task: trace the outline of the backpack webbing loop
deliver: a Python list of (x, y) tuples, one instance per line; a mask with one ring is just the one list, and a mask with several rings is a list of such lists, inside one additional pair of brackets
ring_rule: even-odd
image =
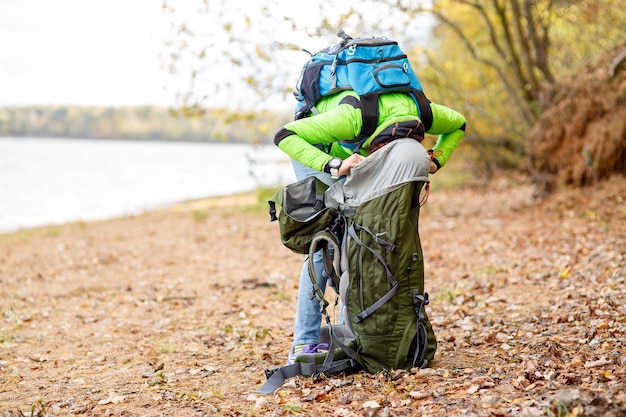
[(394, 253), (398, 252), (398, 246), (392, 243), (386, 241), (380, 238), (379, 235), (375, 234), (368, 228), (355, 223), (352, 225), (357, 232), (362, 230), (370, 235), (378, 245), (389, 251)]

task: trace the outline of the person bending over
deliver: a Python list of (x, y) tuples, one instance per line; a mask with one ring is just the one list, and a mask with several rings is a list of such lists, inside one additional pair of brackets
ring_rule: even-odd
[[(317, 113), (286, 124), (275, 134), (274, 143), (291, 158), (297, 181), (313, 175), (329, 185), (341, 177), (350, 175), (350, 170), (370, 154), (394, 140), (408, 138), (421, 142), (425, 133), (439, 136), (430, 153), (428, 172), (432, 174), (443, 168), (465, 133), (466, 119), (462, 114), (448, 107), (431, 102), (424, 103), (430, 108), (419, 110), (413, 98), (404, 93), (383, 93), (378, 100), (378, 123), (373, 135), (355, 142), (360, 134), (363, 123), (359, 96), (353, 91), (347, 90), (321, 99), (316, 105)], [(298, 355), (319, 353), (329, 347), (319, 344), (319, 331), (321, 324), (321, 314), (318, 301), (312, 297), (313, 289), (308, 270), (308, 259), (305, 259), (300, 276), (294, 327), (293, 343), (288, 355), (287, 364), (292, 364)], [(314, 267), (321, 290), (325, 291), (327, 278), (323, 273), (321, 251), (314, 254)], [(419, 115), (432, 112), (432, 124), (425, 129)], [(415, 158), (422, 157), (425, 150), (420, 146), (416, 151)]]

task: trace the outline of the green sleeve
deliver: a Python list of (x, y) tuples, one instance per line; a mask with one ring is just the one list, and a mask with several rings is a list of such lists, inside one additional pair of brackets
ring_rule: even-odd
[(279, 142), (278, 147), (292, 158), (313, 169), (322, 171), (332, 156), (313, 146), (317, 144), (330, 145), (341, 140), (352, 139), (358, 136), (362, 125), (361, 111), (350, 105), (344, 104), (320, 114), (294, 121), (285, 125), (284, 128), (294, 133)]
[(441, 168), (445, 165), (449, 158), (456, 148), (459, 142), (464, 135), (466, 120), (464, 116), (451, 108), (431, 102), (430, 105), (433, 115), (433, 122), (431, 127), (427, 133), (439, 136), (433, 149), (435, 157)]

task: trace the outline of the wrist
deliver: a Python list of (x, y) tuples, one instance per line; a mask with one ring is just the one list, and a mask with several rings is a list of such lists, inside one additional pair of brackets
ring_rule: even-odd
[(437, 171), (441, 168), (441, 164), (440, 163), (435, 157), (436, 154), (437, 156), (441, 155), (441, 151), (437, 150), (437, 151), (433, 149), (430, 149), (426, 152), (428, 152), (431, 162), (436, 166), (436, 170), (431, 172), (432, 173)]
[(341, 166), (343, 161), (342, 162), (341, 158), (336, 157), (332, 157), (327, 163), (324, 168), (324, 172), (329, 173), (333, 179), (337, 179), (339, 176), (339, 170)]

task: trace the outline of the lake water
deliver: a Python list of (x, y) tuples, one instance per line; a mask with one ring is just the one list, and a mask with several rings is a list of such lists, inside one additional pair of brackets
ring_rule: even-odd
[(257, 146), (247, 145), (93, 140), (61, 139), (0, 138), (0, 233), (27, 227), (65, 223), (78, 220), (95, 220), (139, 213), (183, 201), (213, 196), (227, 195), (252, 190), (260, 186), (278, 186), (294, 181), (291, 164), (278, 148), (272, 145)]

